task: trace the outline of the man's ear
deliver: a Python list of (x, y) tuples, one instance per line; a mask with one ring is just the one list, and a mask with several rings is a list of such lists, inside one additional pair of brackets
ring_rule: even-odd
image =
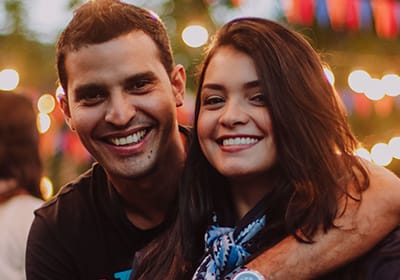
[(173, 90), (173, 92), (175, 96), (176, 103), (176, 107), (179, 107), (183, 105), (184, 98), (186, 87), (186, 73), (184, 67), (181, 65), (176, 65), (172, 72), (171, 78), (171, 82)]
[(68, 96), (67, 98), (66, 94), (63, 94), (59, 96), (59, 101), (60, 107), (63, 113), (64, 117), (65, 120), (67, 124), (72, 131), (75, 131), (75, 128), (72, 121), (69, 105), (68, 100)]

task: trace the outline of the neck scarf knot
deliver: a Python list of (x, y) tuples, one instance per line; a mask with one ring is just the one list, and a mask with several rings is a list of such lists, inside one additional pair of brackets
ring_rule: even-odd
[(229, 227), (218, 227), (215, 214), (213, 218), (213, 223), (205, 235), (205, 239), (206, 255), (192, 278), (193, 280), (214, 279), (219, 279), (236, 268), (244, 264), (250, 253), (246, 251), (246, 245), (265, 225), (265, 215), (260, 218), (254, 220), (240, 230)]

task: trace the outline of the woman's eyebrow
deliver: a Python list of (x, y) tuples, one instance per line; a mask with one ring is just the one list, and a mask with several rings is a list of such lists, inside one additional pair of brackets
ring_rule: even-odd
[(250, 89), (255, 88), (260, 86), (260, 84), (259, 80), (253, 80), (255, 81), (251, 81), (244, 84), (243, 88), (248, 89)]
[(202, 89), (220, 90), (220, 91), (225, 89), (225, 87), (223, 85), (215, 83), (205, 83), (207, 84), (203, 84)]

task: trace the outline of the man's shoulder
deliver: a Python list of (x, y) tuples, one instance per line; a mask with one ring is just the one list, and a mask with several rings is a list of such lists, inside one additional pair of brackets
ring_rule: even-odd
[(364, 260), (363, 265), (363, 269), (368, 277), (367, 279), (385, 279), (389, 280), (400, 279), (400, 224), (389, 234), (373, 249), (367, 254)]
[[(400, 265), (400, 225), (398, 225), (395, 229), (384, 238), (370, 253), (371, 257), (369, 258), (373, 259), (377, 257), (378, 256), (384, 256), (385, 260), (392, 259), (397, 259)], [(400, 267), (399, 265), (399, 269), (400, 271)]]
[(68, 211), (77, 211), (81, 207), (85, 207), (87, 202), (87, 198), (93, 195), (93, 192), (101, 189), (101, 185), (107, 184), (106, 176), (103, 169), (99, 164), (95, 163), (90, 169), (83, 173), (73, 180), (62, 186), (59, 191), (54, 197), (47, 201), (40, 207), (35, 211), (35, 214), (38, 215), (44, 214), (49, 212)]

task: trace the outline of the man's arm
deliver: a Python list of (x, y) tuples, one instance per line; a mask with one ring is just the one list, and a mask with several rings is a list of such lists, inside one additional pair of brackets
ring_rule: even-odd
[(387, 169), (365, 162), (370, 172), (370, 186), (363, 194), (362, 201), (358, 209), (355, 202), (350, 201), (346, 213), (336, 219), (335, 224), (339, 226), (330, 230), (326, 233), (320, 232), (313, 238), (316, 242), (312, 244), (299, 243), (291, 236), (286, 238), (275, 246), (254, 259), (246, 267), (257, 270), (269, 280), (284, 279), (310, 279), (335, 269), (365, 253), (380, 241), (400, 223), (400, 179)]

